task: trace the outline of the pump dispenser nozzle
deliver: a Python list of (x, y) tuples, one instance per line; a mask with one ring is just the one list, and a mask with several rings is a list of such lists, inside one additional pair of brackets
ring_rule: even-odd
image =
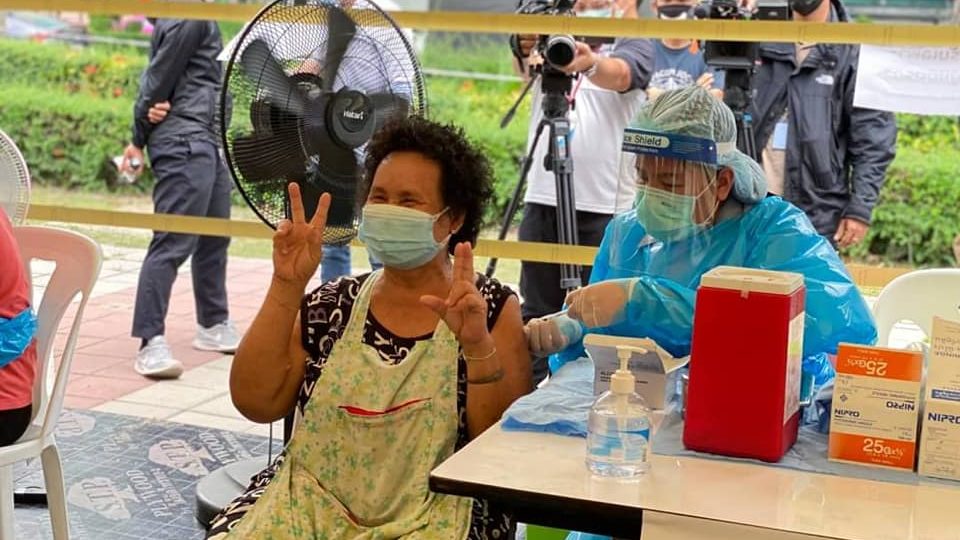
[(628, 394), (635, 391), (635, 378), (629, 368), (629, 361), (634, 352), (645, 354), (648, 352), (645, 348), (623, 345), (617, 345), (616, 348), (618, 357), (620, 364), (619, 368), (611, 377), (610, 391), (615, 394)]

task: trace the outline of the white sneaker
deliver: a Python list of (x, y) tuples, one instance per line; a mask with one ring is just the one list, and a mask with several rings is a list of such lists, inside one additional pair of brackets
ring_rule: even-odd
[(136, 372), (142, 376), (160, 379), (177, 378), (183, 373), (183, 365), (172, 357), (171, 351), (164, 337), (160, 335), (150, 339), (145, 347), (140, 350), (137, 354), (134, 367)]
[(231, 321), (228, 320), (208, 328), (198, 326), (197, 335), (192, 345), (195, 349), (225, 353), (234, 353), (240, 341), (240, 336)]

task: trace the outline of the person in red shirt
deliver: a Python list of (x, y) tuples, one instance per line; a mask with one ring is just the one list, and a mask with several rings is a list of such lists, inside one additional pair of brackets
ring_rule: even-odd
[(12, 444), (21, 437), (32, 419), (33, 388), (37, 365), (36, 341), (33, 337), (35, 330), (35, 322), (30, 311), (30, 295), (27, 277), (16, 240), (13, 234), (13, 227), (4, 210), (0, 206), (0, 447)]

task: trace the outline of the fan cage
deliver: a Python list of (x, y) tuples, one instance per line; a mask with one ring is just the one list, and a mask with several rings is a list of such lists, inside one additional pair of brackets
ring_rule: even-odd
[(26, 162), (13, 140), (0, 129), (0, 204), (3, 208), (14, 225), (20, 225), (25, 221), (29, 207), (30, 193), (30, 176)]
[[(229, 58), (220, 101), (221, 135), (229, 169), (243, 197), (259, 218), (273, 228), (288, 215), (287, 178), (281, 176), (253, 181), (246, 178), (237, 166), (234, 144), (238, 137), (251, 136), (254, 131), (251, 106), (258, 95), (259, 81), (252, 81), (239, 64), (240, 55), (249, 44), (258, 39), (265, 41), (274, 57), (279, 60), (288, 75), (295, 73), (309, 62), (322, 60), (328, 40), (326, 21), (328, 8), (323, 1), (279, 0), (267, 6), (243, 29)], [(426, 92), (420, 65), (406, 32), (400, 29), (389, 15), (369, 0), (341, 0), (340, 4), (356, 24), (356, 34), (344, 56), (334, 83), (334, 90), (345, 87), (369, 94), (387, 92), (402, 95), (410, 101), (408, 115), (426, 115)], [(336, 226), (328, 225), (324, 232), (324, 244), (343, 244), (356, 235), (362, 200), (340, 201), (331, 204), (352, 204), (353, 222)], [(308, 156), (300, 143), (305, 169), (313, 168), (316, 173), (325, 174), (323, 155)], [(359, 184), (365, 144), (354, 151), (358, 163), (357, 172), (350, 178), (335, 178), (339, 182)], [(279, 153), (263, 149), (262, 158), (268, 168), (279, 158)], [(298, 130), (294, 137), (299, 139), (304, 135)], [(278, 169), (289, 164), (276, 162)]]

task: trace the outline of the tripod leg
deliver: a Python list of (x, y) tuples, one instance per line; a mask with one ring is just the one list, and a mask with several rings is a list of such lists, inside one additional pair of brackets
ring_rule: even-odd
[[(533, 156), (546, 123), (541, 123), (536, 132), (530, 149), (524, 159), (522, 164), (520, 177), (516, 186), (506, 212), (501, 223), (501, 227), (498, 236), (498, 240), (505, 239), (520, 204), (521, 197), (524, 190), (528, 174), (533, 162)], [(489, 278), (493, 277), (496, 270), (498, 259), (491, 258), (486, 269), (485, 275)]]
[[(559, 243), (563, 245), (577, 245), (578, 241), (576, 208), (573, 184), (573, 160), (569, 153), (569, 121), (564, 117), (548, 119), (550, 126), (549, 137), (548, 158), (551, 162), (556, 184), (557, 210), (557, 229)], [(570, 291), (581, 286), (581, 270), (578, 265), (565, 264), (561, 266), (561, 278), (560, 287), (566, 291)]]

